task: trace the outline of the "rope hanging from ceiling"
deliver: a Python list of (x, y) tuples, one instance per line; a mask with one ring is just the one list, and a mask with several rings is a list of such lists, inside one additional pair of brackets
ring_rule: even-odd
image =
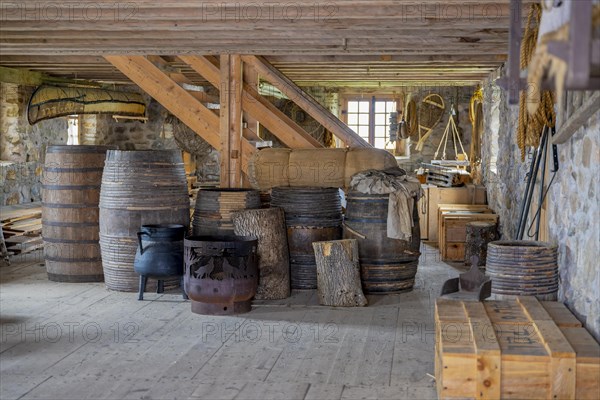
[(473, 171), (475, 164), (480, 161), (481, 153), (481, 142), (483, 130), (483, 92), (481, 88), (477, 88), (470, 100), (469, 116), (472, 126), (472, 135), (469, 160), (471, 164), (471, 171)]
[(409, 94), (406, 102), (404, 115), (408, 133), (409, 136), (414, 139), (418, 139), (418, 117), (416, 103), (411, 94)]
[[(526, 146), (538, 147), (544, 126), (553, 127), (555, 120), (555, 114), (554, 109), (555, 97), (553, 92), (544, 90), (541, 94), (539, 106), (534, 115), (529, 115), (527, 109), (528, 95), (528, 91), (520, 91), (518, 124), (517, 133), (517, 143), (521, 153), (521, 160), (525, 161)], [(527, 22), (521, 44), (520, 65), (520, 69), (527, 69), (535, 50), (538, 38), (538, 34), (541, 17), (541, 6), (537, 3), (533, 3), (530, 7)], [(539, 90), (539, 87), (533, 87), (527, 90)]]

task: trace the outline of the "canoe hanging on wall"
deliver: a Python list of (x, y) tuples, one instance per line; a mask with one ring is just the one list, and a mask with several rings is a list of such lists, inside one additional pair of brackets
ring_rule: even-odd
[(37, 88), (32, 95), (27, 109), (28, 122), (32, 125), (42, 120), (78, 114), (116, 114), (126, 116), (144, 116), (146, 107), (141, 94), (108, 90), (96, 88), (70, 87), (48, 86), (43, 85)]

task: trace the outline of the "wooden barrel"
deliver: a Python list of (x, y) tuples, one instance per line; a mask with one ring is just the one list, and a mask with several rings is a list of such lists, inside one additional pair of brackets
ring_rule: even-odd
[(49, 146), (46, 152), (42, 185), (42, 234), (44, 242), (44, 257), (49, 280), (61, 282), (100, 282), (104, 280), (99, 243), (99, 216), (98, 203), (105, 156), (109, 147), (99, 146)]
[(291, 289), (317, 289), (317, 282), (316, 262), (312, 242), (336, 240), (341, 239), (342, 231), (342, 213), (339, 188), (303, 187), (276, 187), (272, 189), (271, 200), (271, 207), (282, 207), (285, 213), (290, 259)]
[(347, 203), (344, 227), (344, 238), (358, 240), (359, 254), (363, 290), (368, 294), (389, 293), (396, 293), (413, 289), (420, 253), (420, 234), (418, 206), (413, 207), (413, 224), (411, 241), (387, 238), (388, 194), (364, 194), (352, 191), (347, 196)]
[(234, 235), (234, 228), (232, 220), (232, 212), (245, 209), (256, 209), (261, 208), (261, 204), (260, 195), (258, 191), (250, 189), (230, 188), (209, 188), (200, 190), (197, 195), (192, 225), (194, 235)]
[[(109, 150), (106, 155), (106, 159), (100, 195), (100, 243), (102, 254), (102, 262), (107, 289), (132, 292), (138, 290), (138, 277), (133, 268), (135, 255), (138, 244), (137, 233), (142, 225), (167, 224), (181, 224), (187, 228), (190, 222), (189, 203), (185, 173), (180, 151), (173, 150), (147, 151), (131, 151)], [(165, 287), (175, 287), (180, 283), (177, 278), (165, 280)], [(148, 290), (154, 290), (156, 282), (150, 280)]]
[(514, 296), (534, 296), (541, 300), (556, 301), (559, 283), (557, 256), (557, 247), (545, 242), (516, 240), (514, 241), (495, 241), (488, 244), (487, 251), (486, 274), (492, 278), (492, 294), (498, 299), (510, 298)]

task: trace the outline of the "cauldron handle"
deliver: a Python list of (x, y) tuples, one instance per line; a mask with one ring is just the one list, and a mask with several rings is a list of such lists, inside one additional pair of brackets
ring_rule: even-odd
[(142, 231), (138, 232), (137, 231), (137, 235), (139, 244), (140, 251), (140, 255), (142, 255), (144, 251), (142, 243), (142, 235), (147, 235), (147, 233), (145, 232), (140, 232)]

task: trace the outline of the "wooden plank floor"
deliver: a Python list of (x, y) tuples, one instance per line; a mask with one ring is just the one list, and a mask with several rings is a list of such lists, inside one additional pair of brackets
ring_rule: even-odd
[(277, 301), (256, 301), (251, 313), (233, 317), (216, 317), (195, 315), (177, 293), (158, 294), (148, 293), (145, 301), (136, 301), (136, 294), (106, 291), (103, 284), (72, 284), (51, 282), (47, 280), (40, 252), (13, 257), (11, 266), (0, 269), (0, 399), (11, 399), (427, 399), (436, 397), (433, 380), (434, 340), (433, 305), (444, 280), (457, 274), (457, 270), (440, 261), (437, 250), (424, 245), (415, 290), (400, 295), (368, 296), (369, 306), (362, 308), (335, 308), (318, 306), (316, 291), (297, 291), (288, 299)]

